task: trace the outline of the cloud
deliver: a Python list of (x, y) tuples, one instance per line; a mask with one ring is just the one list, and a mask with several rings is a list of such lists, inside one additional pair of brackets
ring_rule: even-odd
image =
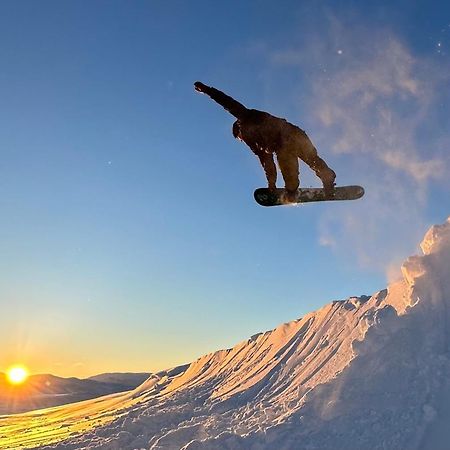
[(322, 230), (322, 232), (319, 239), (319, 243), (321, 246), (334, 248), (337, 244), (335, 238), (326, 230)]
[[(296, 52), (291, 50), (272, 53), (272, 61), (278, 64), (297, 65), (301, 67), (312, 61), (323, 70), (310, 71), (312, 98), (311, 110), (329, 136), (332, 150), (338, 154), (364, 153), (385, 163), (388, 167), (405, 172), (420, 183), (433, 178), (443, 178), (448, 162), (441, 154), (430, 157), (430, 151), (424, 152), (419, 149), (416, 135), (435, 104), (443, 84), (442, 79), (434, 76), (436, 69), (431, 62), (417, 59), (399, 39), (392, 35), (379, 35), (370, 46), (360, 30), (355, 37), (351, 32), (340, 31), (339, 36), (331, 39), (348, 45), (349, 49), (341, 54), (331, 54), (325, 51), (326, 46), (321, 42)], [(312, 58), (311, 52), (317, 53)]]
[(83, 362), (76, 362), (72, 364), (72, 367), (77, 369), (85, 367), (85, 363)]
[[(439, 112), (443, 102), (450, 77), (449, 67), (443, 67), (442, 61), (416, 54), (394, 32), (366, 27), (347, 27), (336, 16), (328, 15), (328, 22), (315, 31), (311, 31), (303, 43), (288, 49), (278, 49), (269, 53), (272, 67), (279, 70), (298, 71), (299, 108), (303, 118), (308, 111), (308, 132), (323, 156), (337, 171), (339, 184), (362, 184), (366, 189), (366, 196), (360, 201), (337, 208), (330, 206), (319, 222), (319, 243), (356, 258), (365, 266), (377, 269), (384, 268), (387, 274), (392, 273), (392, 263), (407, 255), (420, 238), (427, 226), (425, 212), (431, 182), (448, 189), (450, 176), (448, 152), (450, 141)], [(436, 123), (436, 118), (441, 119), (441, 125)]]

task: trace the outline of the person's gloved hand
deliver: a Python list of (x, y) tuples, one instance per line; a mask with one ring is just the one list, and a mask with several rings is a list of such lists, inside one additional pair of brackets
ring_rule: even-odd
[(194, 83), (195, 90), (203, 93), (207, 87), (206, 85), (199, 81), (198, 81)]

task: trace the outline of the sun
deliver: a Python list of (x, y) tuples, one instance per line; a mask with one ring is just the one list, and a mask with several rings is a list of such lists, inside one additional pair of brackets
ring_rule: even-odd
[(28, 377), (29, 373), (26, 367), (22, 365), (15, 365), (10, 367), (7, 371), (7, 378), (10, 383), (14, 385), (18, 385), (24, 383)]

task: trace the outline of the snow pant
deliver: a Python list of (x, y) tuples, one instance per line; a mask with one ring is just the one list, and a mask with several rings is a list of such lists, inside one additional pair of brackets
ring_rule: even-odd
[(289, 191), (294, 191), (298, 189), (299, 185), (299, 159), (303, 160), (316, 174), (320, 179), (322, 170), (329, 169), (326, 163), (319, 157), (316, 149), (307, 135), (303, 132), (298, 132), (293, 134), (288, 141), (283, 147), (276, 151), (277, 159), (285, 184), (285, 188)]

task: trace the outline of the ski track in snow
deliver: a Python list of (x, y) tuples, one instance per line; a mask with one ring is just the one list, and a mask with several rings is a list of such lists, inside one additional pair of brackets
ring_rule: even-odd
[(210, 450), (377, 449), (415, 449), (446, 448), (450, 433), (446, 424), (450, 415), (450, 364), (448, 344), (450, 300), (450, 217), (445, 224), (430, 228), (421, 245), (424, 255), (410, 257), (402, 267), (403, 279), (370, 297), (356, 297), (332, 303), (298, 320), (281, 325), (273, 330), (256, 335), (228, 350), (222, 350), (203, 356), (190, 364), (155, 374), (133, 391), (108, 396), (71, 405), (12, 416), (0, 416), (0, 449), (30, 448), (68, 450), (94, 449), (111, 450), (149, 449), (154, 450)]

